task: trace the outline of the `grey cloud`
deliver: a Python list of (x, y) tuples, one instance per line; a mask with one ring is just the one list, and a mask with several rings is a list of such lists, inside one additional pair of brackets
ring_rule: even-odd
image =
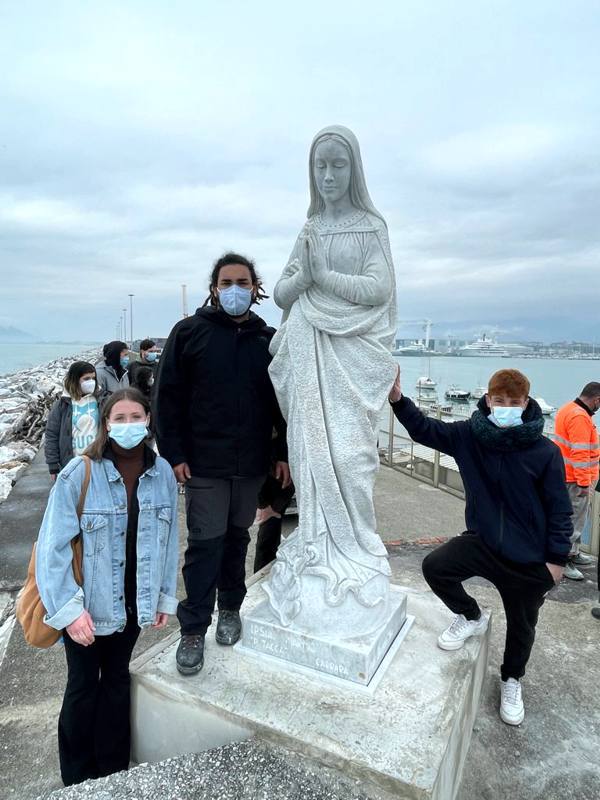
[[(210, 263), (227, 247), (255, 256), (269, 290), (283, 268), (308, 207), (307, 156), (311, 136), (325, 124), (337, 120), (357, 130), (373, 198), (388, 220), (397, 273), (400, 310), (451, 322), (487, 320), (511, 330), (575, 331), (578, 312), (599, 289), (597, 227), (600, 181), (596, 95), (598, 21), (588, 4), (510, 0), (494, 10), (486, 4), (423, 3), (384, 3), (371, 15), (358, 1), (324, 4), (307, 0), (301, 6), (179, 3), (169, 8), (133, 1), (124, 6), (108, 0), (100, 6), (30, 4), (28, 13), (16, 6), (2, 10), (6, 44), (1, 54), (0, 219), (2, 289), (0, 312), (19, 326), (73, 339), (72, 328), (84, 338), (113, 336), (115, 318), (133, 290), (140, 333), (164, 334), (180, 314), (180, 283), (189, 283), (191, 304), (203, 302)], [(263, 313), (270, 323), (278, 322), (279, 311), (268, 300)]]

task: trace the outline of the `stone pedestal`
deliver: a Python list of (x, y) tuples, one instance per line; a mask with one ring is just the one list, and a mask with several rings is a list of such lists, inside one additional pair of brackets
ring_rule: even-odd
[(302, 631), (295, 626), (285, 627), (281, 625), (271, 610), (268, 601), (264, 600), (250, 610), (243, 613), (243, 631), (241, 643), (236, 649), (252, 651), (270, 656), (363, 685), (369, 684), (387, 653), (406, 622), (406, 594), (391, 586), (387, 618), (379, 628), (367, 634), (343, 639), (336, 639)]
[[(485, 675), (490, 632), (468, 641), (462, 650), (450, 653), (437, 649), (436, 638), (453, 617), (431, 593), (405, 589), (409, 612), (418, 619), (408, 632), (400, 648), (387, 651), (387, 666), (376, 688), (362, 686), (305, 668), (301, 674), (279, 659), (215, 644), (213, 626), (206, 637), (205, 668), (195, 677), (180, 676), (174, 663), (178, 637), (176, 633), (132, 663), (133, 757), (138, 761), (155, 761), (187, 752), (196, 752), (253, 736), (281, 745), (314, 761), (317, 772), (320, 763), (358, 782), (363, 792), (370, 798), (429, 800), (455, 800)], [(251, 586), (244, 606), (249, 614), (264, 599), (258, 583)]]

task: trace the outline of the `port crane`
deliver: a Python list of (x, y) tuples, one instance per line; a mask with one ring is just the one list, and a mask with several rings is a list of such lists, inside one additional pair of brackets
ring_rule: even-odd
[(420, 319), (406, 320), (398, 320), (398, 325), (401, 326), (406, 325), (417, 324), (421, 325), (423, 330), (425, 334), (425, 340), (424, 345), (426, 350), (428, 350), (431, 337), (431, 330), (434, 323), (429, 319)]

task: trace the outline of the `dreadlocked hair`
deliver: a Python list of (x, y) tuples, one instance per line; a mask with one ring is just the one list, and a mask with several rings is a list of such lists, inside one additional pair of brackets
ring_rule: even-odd
[(209, 294), (202, 306), (207, 306), (218, 307), (218, 301), (214, 294), (213, 290), (217, 287), (220, 271), (223, 267), (234, 264), (239, 264), (248, 268), (253, 286), (256, 287), (256, 294), (252, 301), (251, 305), (258, 304), (269, 297), (264, 291), (262, 281), (257, 272), (253, 261), (239, 254), (232, 252), (227, 252), (216, 261), (212, 269), (209, 287)]

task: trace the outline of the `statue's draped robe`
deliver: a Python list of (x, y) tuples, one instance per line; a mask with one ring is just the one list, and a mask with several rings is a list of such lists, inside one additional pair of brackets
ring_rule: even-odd
[(300, 268), (304, 243), (299, 239), (275, 290), (275, 301), (285, 310), (284, 321), (272, 342), (270, 374), (287, 424), (290, 465), (299, 507), (299, 526), (279, 547), (277, 559), (265, 588), (272, 608), (284, 625), (290, 624), (302, 608), (301, 575), (321, 576), (326, 605), (339, 606), (351, 591), (362, 606), (373, 606), (383, 602), (382, 586), (387, 587), (390, 572), (385, 548), (375, 529), (373, 490), (378, 465), (377, 440), (380, 415), (396, 373), (396, 364), (389, 351), (396, 331), (395, 279), (386, 226), (379, 218), (366, 212), (355, 216), (346, 227), (329, 227), (317, 218), (311, 220), (322, 241), (329, 271), (323, 288), (313, 284), (305, 290), (305, 278)]

